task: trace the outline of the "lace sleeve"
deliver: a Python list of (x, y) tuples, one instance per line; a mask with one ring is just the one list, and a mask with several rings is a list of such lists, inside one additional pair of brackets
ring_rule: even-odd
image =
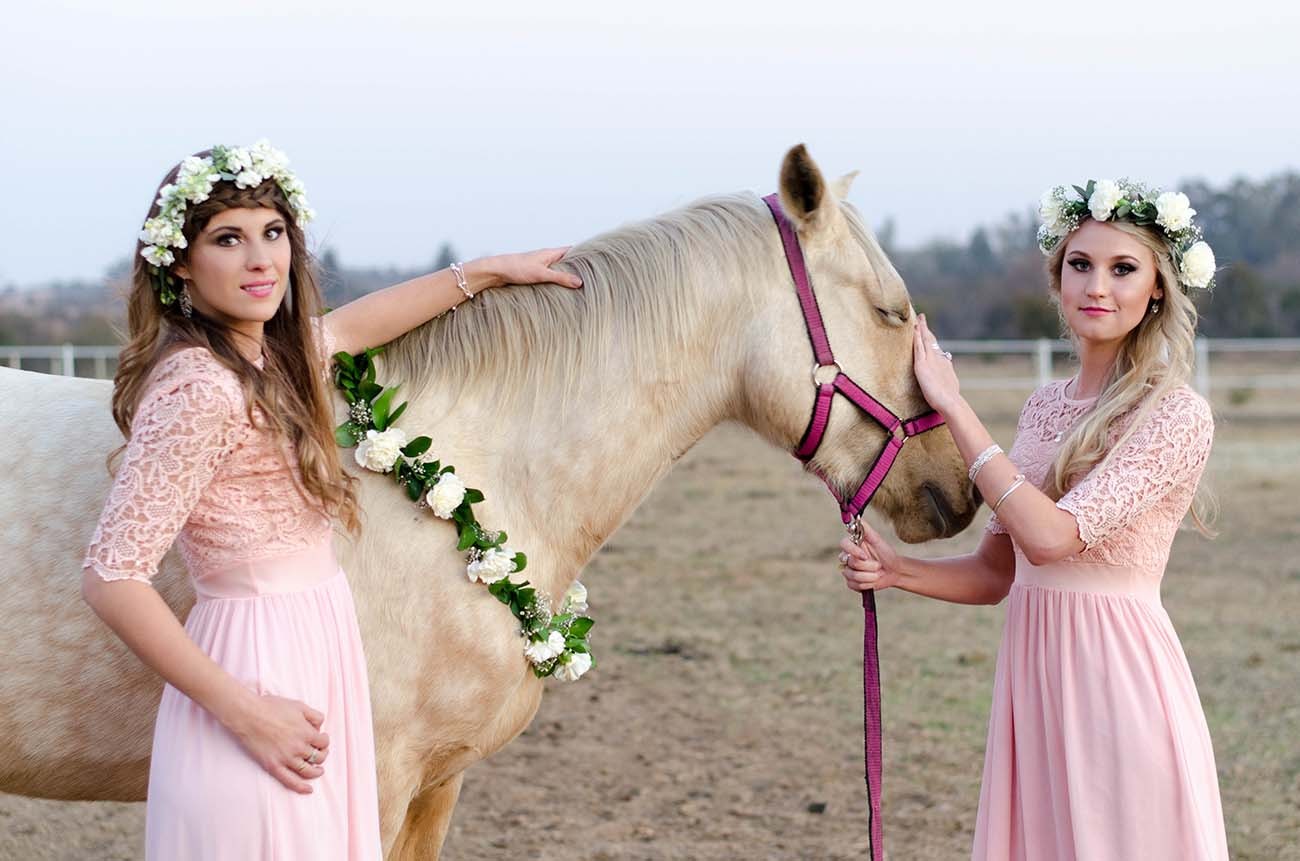
[[(1016, 431), (1016, 439), (1018, 440), (1025, 427), (1027, 418), (1031, 415), (1039, 398), (1040, 389), (1035, 391), (1027, 400), (1018, 419)], [(1008, 534), (1008, 531), (995, 514), (991, 514), (985, 526), (985, 533), (990, 534)], [(1015, 451), (1015, 439), (1011, 447), (1007, 452), (1010, 457)]]
[(242, 437), (243, 398), (236, 381), (212, 370), (211, 363), (193, 355), (202, 351), (188, 348), (162, 360), (153, 382), (142, 397), (132, 422), (131, 435), (82, 565), (106, 580), (132, 579), (148, 583), (222, 461)]
[(1089, 550), (1151, 508), (1175, 488), (1187, 484), (1194, 488), (1207, 462), (1212, 442), (1214, 424), (1208, 403), (1189, 389), (1182, 388), (1170, 393), (1125, 443), (1085, 476), (1056, 503), (1058, 507), (1073, 514), (1077, 520), (1079, 536)]

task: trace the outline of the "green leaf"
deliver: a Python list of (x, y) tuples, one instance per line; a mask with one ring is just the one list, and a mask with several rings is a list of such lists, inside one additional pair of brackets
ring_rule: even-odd
[(572, 637), (584, 638), (594, 625), (594, 620), (584, 616), (575, 620), (570, 627), (569, 634)]
[(422, 489), (422, 483), (417, 480), (408, 480), (406, 483), (406, 491), (409, 498), (413, 501), (419, 500)]
[(1077, 193), (1082, 197), (1085, 202), (1089, 199), (1090, 193), (1084, 188), (1077, 185), (1072, 186)]
[(1094, 192), (1096, 184), (1095, 180), (1089, 180), (1086, 187), (1086, 192), (1085, 199), (1090, 200)]
[(516, 571), (523, 571), (527, 565), (527, 556), (522, 552), (517, 552), (513, 558), (514, 558), (515, 567)]
[(392, 411), (388, 418), (388, 424), (391, 425), (395, 422), (405, 409), (408, 403), (404, 402), (398, 406), (396, 410)]
[(357, 441), (350, 427), (350, 422), (344, 422), (335, 429), (334, 436), (337, 444), (343, 447), (351, 447), (355, 445)]
[(485, 498), (481, 491), (471, 488), (466, 490), (465, 497), (464, 496), (465, 501), (472, 504), (481, 503)]
[(1127, 203), (1121, 203), (1116, 210), (1114, 216), (1117, 219), (1121, 219), (1129, 215), (1132, 210), (1131, 206)]
[(372, 420), (376, 428), (381, 431), (386, 430), (388, 423), (390, 406), (397, 387), (385, 389), (371, 404)]
[[(417, 457), (427, 451), (431, 445), (431, 438), (427, 436), (420, 436), (410, 441), (406, 446), (401, 449), (402, 453), (408, 457), (413, 458)], [(397, 414), (391, 417), (395, 419)]]
[(356, 362), (353, 356), (345, 351), (339, 351), (332, 356), (334, 360), (347, 371), (354, 374), (356, 371)]
[(478, 538), (478, 531), (474, 524), (467, 524), (462, 528), (457, 547), (458, 551), (462, 552), (466, 551), (475, 544)]

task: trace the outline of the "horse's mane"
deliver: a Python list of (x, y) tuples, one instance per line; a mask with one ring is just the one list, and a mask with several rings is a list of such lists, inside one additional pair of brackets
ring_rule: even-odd
[[(778, 236), (769, 211), (752, 193), (711, 196), (653, 218), (620, 227), (575, 245), (556, 267), (578, 273), (585, 285), (577, 291), (556, 285), (491, 290), (394, 340), (385, 350), (385, 374), (402, 384), (406, 397), (433, 385), (452, 397), (491, 378), (494, 400), (566, 403), (580, 381), (620, 373), (626, 380), (653, 372), (657, 359), (684, 345), (679, 342), (697, 327), (707, 292), (728, 279), (757, 277)], [(864, 245), (873, 268), (883, 276), (894, 271), (852, 207), (843, 206), (852, 234)], [(621, 343), (620, 355), (627, 356), (629, 367), (607, 368), (610, 343)]]

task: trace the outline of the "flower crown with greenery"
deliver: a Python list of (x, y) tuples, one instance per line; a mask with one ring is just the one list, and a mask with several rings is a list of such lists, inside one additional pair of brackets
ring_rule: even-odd
[(1043, 193), (1038, 211), (1042, 222), (1037, 234), (1040, 249), (1046, 256), (1088, 216), (1100, 222), (1123, 220), (1140, 225), (1153, 225), (1159, 229), (1169, 245), (1184, 293), (1190, 288), (1211, 289), (1214, 285), (1216, 262), (1212, 249), (1202, 238), (1201, 229), (1191, 223), (1196, 210), (1192, 209), (1188, 197), (1180, 192), (1163, 192), (1126, 179), (1112, 180), (1089, 181), (1084, 187), (1058, 185)]
[(139, 237), (144, 246), (139, 253), (150, 265), (162, 305), (170, 305), (178, 299), (177, 279), (166, 270), (176, 260), (172, 249), (185, 249), (188, 243), (183, 233), (184, 215), (187, 205), (206, 201), (218, 181), (232, 182), (240, 189), (256, 187), (268, 179), (275, 179), (301, 225), (316, 216), (307, 201), (303, 184), (289, 169), (286, 155), (263, 139), (249, 147), (230, 147), (219, 145), (212, 147), (210, 157), (189, 156), (182, 161), (175, 182), (162, 186), (157, 201), (158, 215), (146, 220)]

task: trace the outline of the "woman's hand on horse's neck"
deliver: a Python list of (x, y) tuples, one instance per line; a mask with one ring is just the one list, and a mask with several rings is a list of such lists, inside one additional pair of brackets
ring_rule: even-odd
[[(469, 299), (458, 285), (455, 273), (448, 268), (403, 282), (363, 296), (327, 314), (328, 324), (336, 339), (338, 349), (352, 354), (387, 343)], [(469, 292), (475, 295), (485, 290), (510, 284), (557, 283), (567, 287), (580, 288), (581, 282), (577, 276), (549, 268), (568, 249), (556, 248), (521, 254), (502, 255), (471, 261), (462, 266)]]

